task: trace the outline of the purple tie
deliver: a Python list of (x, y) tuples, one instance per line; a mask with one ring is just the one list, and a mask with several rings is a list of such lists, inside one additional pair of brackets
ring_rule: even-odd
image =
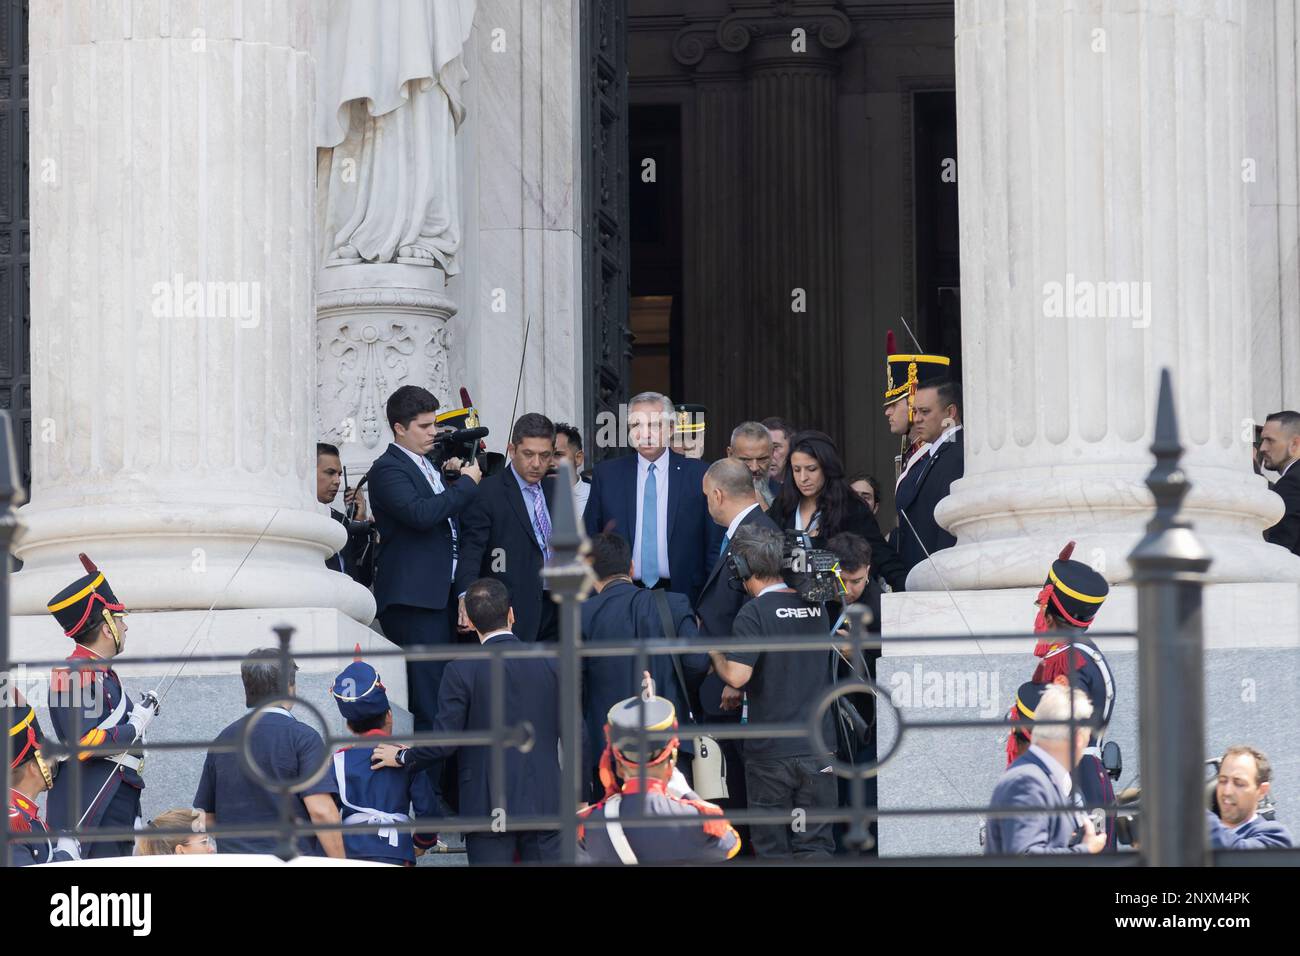
[(544, 500), (541, 493), (540, 485), (536, 484), (527, 485), (533, 498), (535, 522), (542, 539), (543, 550), (548, 561), (552, 556), (549, 541), (552, 530), (544, 504)]

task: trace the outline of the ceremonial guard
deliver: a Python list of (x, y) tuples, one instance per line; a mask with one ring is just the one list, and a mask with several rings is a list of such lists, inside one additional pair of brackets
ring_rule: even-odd
[[(54, 841), (45, 822), (40, 818), (37, 796), (52, 787), (54, 782), (53, 768), (46, 761), (41, 748), (42, 738), (35, 710), (15, 691), (16, 700), (11, 711), (13, 722), (8, 731), (11, 784), (8, 800), (8, 825), (14, 839), (9, 845), (10, 865), (21, 866), (80, 859), (77, 843), (67, 837)], [(30, 838), (24, 840), (19, 834), (31, 834)]]
[(912, 467), (923, 455), (927, 445), (912, 435), (915, 396), (918, 388), (948, 378), (950, 374), (950, 358), (938, 355), (897, 353), (894, 332), (890, 329), (887, 333), (887, 377), (883, 404), (891, 433), (900, 437), (901, 451), (895, 458), (896, 489), (900, 486)]
[[(437, 844), (437, 833), (411, 833), (391, 825), (415, 818), (426, 818), (436, 815), (436, 799), (428, 774), (407, 768), (371, 767), (373, 747), (360, 743), (337, 750), (331, 760), (344, 824), (372, 824), (376, 829), (344, 830), (344, 842), (347, 858), (400, 865), (414, 865), (416, 857)], [(372, 666), (358, 659), (338, 674), (331, 691), (340, 713), (351, 732), (362, 738), (392, 735), (392, 711), (381, 678)]]
[[(1070, 559), (1076, 543), (1070, 541), (1052, 565), (1036, 601), (1038, 609), (1034, 630), (1039, 637), (1033, 654), (1041, 659), (1031, 678), (1034, 683), (1065, 685), (1083, 690), (1093, 705), (1094, 718), (1098, 723), (1075, 773), (1079, 794), (1088, 806), (1114, 806), (1115, 798), (1111, 779), (1101, 760), (1101, 745), (1116, 702), (1113, 674), (1105, 657), (1086, 633), (1107, 596), (1109, 588), (1103, 576), (1082, 562)], [(1107, 853), (1116, 849), (1115, 830), (1112, 817), (1107, 825)], [(1008, 744), (1008, 765), (1014, 759)]]
[[(702, 800), (686, 787), (683, 776), (676, 772), (678, 737), (666, 741), (646, 740), (646, 753), (641, 754), (641, 731), (677, 731), (676, 711), (668, 699), (653, 696), (627, 698), (610, 709), (605, 730), (607, 744), (600, 762), (600, 777), (607, 794), (602, 801), (579, 812), (583, 821), (604, 820), (604, 826), (579, 825), (579, 861), (604, 864), (659, 864), (707, 862), (731, 859), (741, 850), (738, 832), (723, 818), (721, 808)], [(622, 827), (619, 820), (645, 817), (698, 818), (698, 822)]]
[(703, 459), (704, 450), (707, 408), (701, 404), (691, 403), (682, 403), (674, 406), (676, 424), (670, 448), (689, 459)]
[[(126, 629), (124, 605), (116, 598), (104, 575), (83, 553), (79, 556), (87, 573), (51, 599), (47, 607), (76, 646), (68, 661), (95, 663), (79, 668), (58, 667), (51, 672), (50, 713), (54, 734), (65, 744), (75, 741), (88, 746), (112, 745), (121, 751), (78, 753), (81, 766), (79, 791), (73, 794), (73, 772), (59, 774), (49, 796), (48, 819), (55, 829), (70, 829), (76, 826), (133, 828), (140, 815), (143, 753), (138, 744), (143, 743), (145, 729), (158, 712), (158, 699), (149, 692), (138, 702), (131, 701), (109, 661), (123, 652)], [(132, 837), (111, 841), (87, 841), (82, 853), (85, 858), (132, 855)]]

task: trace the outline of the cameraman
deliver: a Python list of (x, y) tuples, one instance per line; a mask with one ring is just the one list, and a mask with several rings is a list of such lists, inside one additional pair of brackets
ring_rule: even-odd
[[(784, 539), (780, 532), (765, 528), (741, 527), (730, 544), (731, 560), (751, 599), (736, 615), (733, 631), (735, 638), (764, 638), (817, 637), (823, 643), (815, 650), (789, 652), (745, 651), (709, 652), (713, 667), (725, 684), (747, 692), (749, 722), (807, 723), (817, 702), (833, 684), (828, 632), (829, 626), (824, 608), (805, 601), (782, 577)], [(835, 731), (829, 707), (823, 717), (820, 747), (809, 737), (747, 739), (743, 746), (748, 807), (754, 810), (782, 811), (832, 809), (837, 805), (837, 782), (830, 768)], [(752, 825), (752, 842), (759, 857), (830, 857), (835, 848), (832, 823), (806, 823), (802, 826), (763, 824)]]
[[(378, 616), (385, 636), (399, 646), (451, 643), (450, 602), (456, 562), (457, 518), (476, 498), (482, 474), (478, 462), (449, 458), (440, 475), (426, 456), (435, 445), (437, 399), (423, 387), (408, 385), (398, 388), (387, 400), (386, 414), (395, 439), (369, 469), (371, 503), (380, 537), (376, 561), (374, 590)], [(407, 664), (408, 695), (416, 732), (431, 729), (437, 710), (438, 690), (446, 661), (424, 661)]]
[(1258, 805), (1268, 793), (1271, 785), (1271, 765), (1266, 755), (1251, 747), (1242, 745), (1228, 748), (1220, 760), (1215, 792), (1215, 812), (1207, 811), (1211, 846), (1215, 848), (1244, 849), (1288, 848), (1293, 846), (1292, 836), (1283, 824), (1262, 818), (1257, 812)]

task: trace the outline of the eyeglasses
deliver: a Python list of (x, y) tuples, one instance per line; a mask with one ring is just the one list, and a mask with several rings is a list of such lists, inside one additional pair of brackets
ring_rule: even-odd
[(734, 459), (747, 466), (753, 464), (763, 464), (770, 463), (773, 456), (769, 455), (767, 456), (750, 458), (738, 456)]

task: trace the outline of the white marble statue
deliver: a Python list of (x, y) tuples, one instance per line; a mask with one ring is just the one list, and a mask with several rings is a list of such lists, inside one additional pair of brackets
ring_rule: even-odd
[(459, 272), (456, 255), (461, 239), (458, 198), (455, 135), (466, 113), (460, 90), (468, 75), (462, 59), (475, 11), (475, 0), (329, 0), (317, 48), (317, 100), (315, 134), (318, 156), (322, 263), (326, 266), (393, 262), (441, 267), (448, 276)]

